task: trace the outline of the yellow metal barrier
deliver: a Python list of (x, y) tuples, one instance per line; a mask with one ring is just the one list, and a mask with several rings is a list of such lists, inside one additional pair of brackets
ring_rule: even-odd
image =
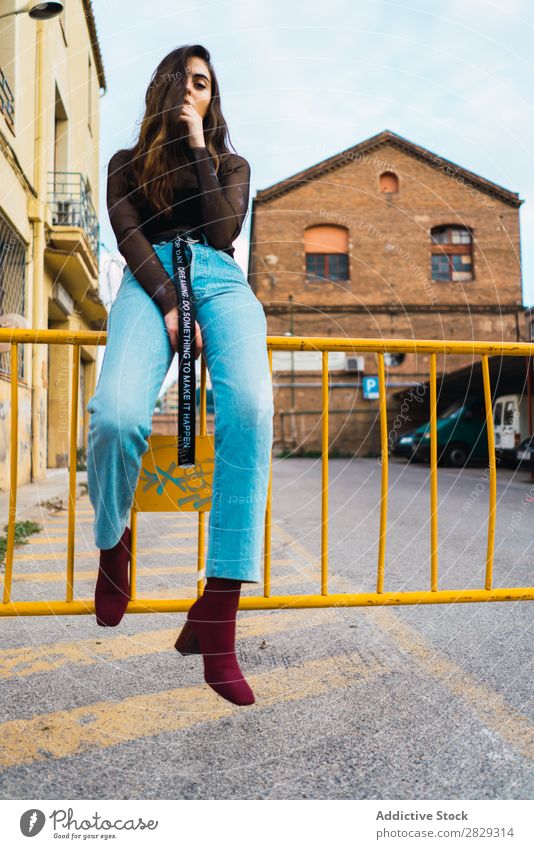
[[(272, 350), (322, 351), (322, 473), (320, 594), (270, 595), (271, 566), (272, 462), (265, 517), (263, 596), (241, 596), (239, 609), (298, 608), (534, 600), (534, 586), (519, 588), (492, 588), (496, 509), (496, 467), (491, 390), (488, 361), (490, 355), (513, 356), (534, 356), (534, 344), (448, 341), (268, 336), (267, 343), (272, 374)], [(376, 353), (378, 358), (379, 404), (381, 443), (381, 490), (376, 591), (363, 593), (328, 593), (328, 355), (329, 351)], [(489, 460), (489, 515), (484, 589), (438, 590), (438, 522), (436, 388), (436, 357), (439, 353), (481, 356), (485, 402)], [(383, 354), (392, 353), (430, 354), (430, 589), (400, 592), (384, 592), (384, 569), (387, 531), (388, 473), (386, 386)], [(205, 562), (205, 514), (211, 504), (211, 477), (213, 470), (213, 444), (211, 435), (206, 433), (206, 364), (202, 357), (200, 431), (197, 446), (197, 465), (192, 469), (175, 469), (176, 437), (151, 436), (143, 461), (131, 515), (132, 544), (131, 593), (127, 613), (143, 613), (187, 611), (193, 599), (152, 599), (136, 598), (136, 513), (142, 510), (198, 511), (197, 595), (202, 594)], [(94, 614), (94, 599), (74, 601), (74, 536), (76, 513), (76, 447), (80, 345), (105, 345), (106, 334), (89, 331), (32, 330), (0, 328), (0, 342), (11, 341), (11, 374), (17, 374), (17, 345), (23, 343), (71, 345), (73, 362), (70, 424), (68, 538), (65, 600), (11, 602), (17, 490), (18, 414), (18, 383), (11, 380), (11, 470), (6, 564), (0, 616)], [(182, 498), (162, 498), (169, 469), (174, 483), (184, 494)]]

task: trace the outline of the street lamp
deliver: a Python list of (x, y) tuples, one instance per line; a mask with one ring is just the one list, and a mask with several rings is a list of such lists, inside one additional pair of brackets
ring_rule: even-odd
[(0, 19), (16, 14), (27, 13), (32, 18), (36, 20), (47, 20), (57, 16), (63, 12), (64, 6), (64, 2), (37, 2), (35, 1), (27, 3), (23, 8), (0, 15)]

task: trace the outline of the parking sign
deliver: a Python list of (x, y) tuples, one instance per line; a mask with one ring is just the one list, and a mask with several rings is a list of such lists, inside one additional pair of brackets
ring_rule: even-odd
[(363, 378), (363, 395), (365, 399), (374, 400), (379, 399), (379, 381), (377, 376), (367, 376)]

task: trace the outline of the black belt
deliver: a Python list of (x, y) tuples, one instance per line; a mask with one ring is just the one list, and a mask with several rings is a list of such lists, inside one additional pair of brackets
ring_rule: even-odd
[(192, 239), (184, 239), (178, 234), (173, 240), (172, 254), (173, 268), (173, 280), (177, 293), (179, 320), (178, 367), (178, 466), (186, 468), (195, 466), (195, 447), (196, 379), (195, 360), (196, 354), (195, 335), (195, 310), (192, 293), (190, 274), (190, 264), (185, 255), (186, 244)]

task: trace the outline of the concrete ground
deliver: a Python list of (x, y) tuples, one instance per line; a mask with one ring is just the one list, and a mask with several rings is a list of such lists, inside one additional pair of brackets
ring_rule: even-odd
[[(240, 664), (257, 697), (254, 706), (231, 706), (203, 683), (201, 657), (182, 657), (172, 646), (186, 614), (126, 615), (117, 628), (101, 629), (92, 615), (4, 618), (0, 633), (0, 668), (3, 679), (0, 731), (0, 799), (302, 799), (531, 799), (534, 791), (533, 603), (518, 602), (251, 611), (239, 612), (237, 652)], [(330, 542), (330, 592), (375, 591), (381, 468), (375, 459), (335, 460), (329, 462)], [(321, 468), (319, 459), (290, 459), (273, 461), (272, 595), (319, 592)], [(488, 484), (485, 469), (439, 469), (439, 589), (484, 586)], [(392, 461), (389, 472), (389, 515), (385, 572), (385, 590), (427, 589), (429, 585), (429, 468)], [(196, 563), (195, 515), (145, 514), (139, 517), (138, 586), (140, 596), (168, 598), (194, 596)], [(534, 586), (534, 486), (526, 474), (499, 470), (494, 587)], [(16, 551), (13, 600), (64, 598), (67, 512), (50, 513), (40, 507), (45, 529)], [(86, 494), (77, 500), (75, 597), (92, 601), (99, 560), (92, 533), (92, 510)], [(262, 584), (243, 586), (243, 595), (262, 595)]]
[[(68, 510), (69, 490), (68, 468), (46, 469), (46, 477), (42, 480), (19, 486), (17, 492), (16, 517), (17, 521), (28, 520), (39, 522), (44, 522), (49, 515), (57, 511)], [(7, 522), (9, 507), (9, 490), (0, 491), (0, 520), (2, 524), (2, 529)], [(87, 471), (76, 471), (76, 499), (87, 493)]]

